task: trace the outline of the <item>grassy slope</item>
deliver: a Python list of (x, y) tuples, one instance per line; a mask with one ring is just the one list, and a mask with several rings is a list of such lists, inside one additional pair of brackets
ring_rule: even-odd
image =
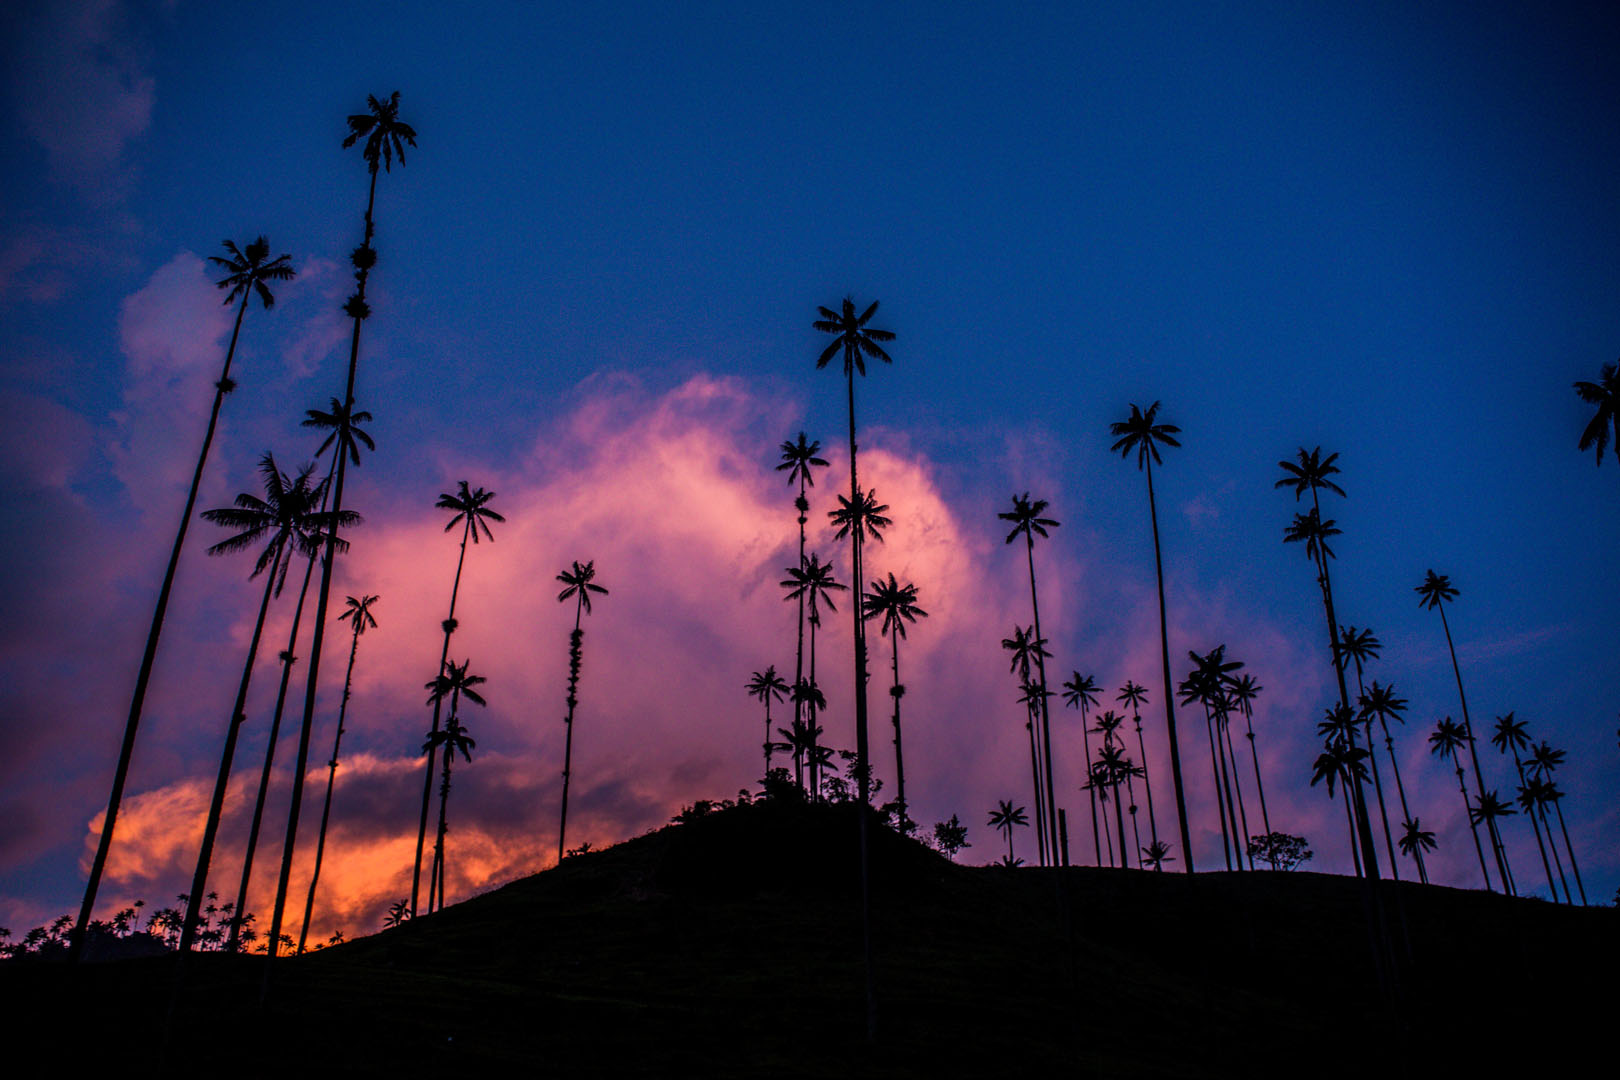
[[(1386, 1005), (1371, 969), (1362, 890), (1354, 880), (1316, 874), (1159, 874), (1082, 869), (1061, 872), (959, 867), (880, 828), (872, 834), (880, 1040), (864, 1045), (854, 815), (847, 809), (754, 804), (588, 854), (410, 925), (277, 966), (268, 1048), (256, 1004), (261, 958), (202, 955), (191, 969), (173, 1044), (165, 1062), (158, 1037), (170, 997), (170, 958), (90, 966), (79, 974), (53, 964), (0, 964), (0, 1001), (12, 1031), (50, 1031), (81, 1017), (102, 1033), (68, 1042), (73, 1056), (121, 1072), (172, 1071), (201, 1052), (216, 1075), (246, 1051), (257, 1075), (295, 1067), (384, 1075), (517, 1069), (569, 1076), (998, 1076), (1044, 1066), (1063, 1076), (1352, 1075), (1367, 1070), (1496, 1076), (1522, 1061), (1554, 1066), (1575, 1061), (1583, 1043), (1608, 1056), (1620, 914), (1434, 887), (1398, 890), (1413, 954), (1396, 1005)], [(1394, 891), (1388, 909), (1401, 936)]]

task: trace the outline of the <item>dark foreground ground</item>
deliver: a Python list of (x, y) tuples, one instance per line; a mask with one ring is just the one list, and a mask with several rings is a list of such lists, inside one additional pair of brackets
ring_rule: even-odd
[(879, 827), (872, 832), (877, 1040), (866, 1042), (856, 863), (857, 820), (849, 810), (754, 803), (590, 854), (406, 926), (295, 960), (277, 960), (268, 1006), (257, 1004), (263, 957), (195, 956), (165, 1050), (163, 1032), (172, 996), (173, 957), (81, 966), (21, 961), (0, 963), (0, 1006), (15, 1054), (44, 1047), (56, 1074), (253, 1076), (281, 1074), (787, 1077), (1260, 1076), (1607, 1074), (1614, 1068), (1620, 911), (1571, 908), (1441, 887), (1387, 886), (1382, 900), (1400, 969), (1393, 991), (1381, 991), (1367, 928), (1367, 893), (1355, 879), (1302, 873), (1198, 874), (960, 867)]

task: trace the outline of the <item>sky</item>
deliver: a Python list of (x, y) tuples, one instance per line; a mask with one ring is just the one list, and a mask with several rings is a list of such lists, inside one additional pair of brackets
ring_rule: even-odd
[[(1412, 591), (1432, 567), (1461, 590), (1448, 612), (1476, 730), (1509, 711), (1570, 755), (1557, 777), (1589, 898), (1609, 902), (1620, 882), (1619, 614), (1620, 464), (1575, 449), (1589, 412), (1570, 384), (1595, 378), (1620, 341), (1620, 133), (1612, 123), (1620, 29), (1612, 6), (1483, 4), (1024, 4), (995, 14), (971, 3), (855, 5), (218, 4), (101, 2), (8, 4), (0, 16), (0, 388), (5, 610), (0, 626), (0, 923), (17, 933), (77, 907), (106, 801), (141, 650), (231, 326), (207, 258), (263, 234), (299, 273), (247, 316), (199, 505), (254, 491), (265, 452), (291, 471), (314, 455), (303, 412), (343, 392), (349, 250), (359, 242), (367, 170), (341, 146), (347, 115), (396, 90), (419, 143), (378, 182), (376, 266), (356, 392), (378, 447), (350, 477), (346, 503), (366, 517), (335, 573), (334, 596), (376, 593), (378, 628), (360, 639), (316, 934), (368, 932), (408, 889), (431, 679), (457, 551), (435, 499), (462, 480), (492, 490), (506, 523), (468, 553), (452, 653), (488, 679), (450, 801), (449, 895), (458, 900), (554, 862), (571, 605), (557, 602), (556, 572), (589, 558), (610, 591), (587, 617), (568, 839), (600, 846), (658, 827), (685, 804), (757, 787), (763, 712), (742, 688), (753, 670), (792, 668), (796, 617), (778, 585), (797, 555), (793, 490), (774, 469), (780, 443), (805, 430), (831, 461), (813, 488), (811, 547), (849, 574), (824, 514), (849, 475), (842, 373), (817, 370), (816, 308), (852, 295), (896, 340), (856, 387), (861, 476), (890, 506), (893, 525), (867, 570), (913, 582), (928, 614), (903, 643), (907, 797), (923, 825), (960, 814), (979, 863), (1002, 851), (984, 818), (1000, 799), (1031, 805), (1026, 735), (1001, 640), (1029, 620), (1027, 566), (995, 516), (1028, 491), (1061, 523), (1035, 552), (1053, 683), (1073, 672), (1151, 687), (1144, 725), (1160, 833), (1172, 834), (1145, 477), (1111, 450), (1107, 425), (1156, 400), (1183, 440), (1155, 474), (1174, 667), (1222, 643), (1264, 687), (1253, 717), (1272, 827), (1309, 837), (1317, 870), (1351, 870), (1342, 808), (1309, 782), (1318, 720), (1335, 695), (1313, 568), (1281, 534), (1301, 504), (1273, 484), (1300, 447), (1338, 453), (1334, 589), (1340, 622), (1375, 629), (1384, 651), (1368, 671), (1412, 703), (1395, 748), (1414, 811), (1437, 836), (1436, 881), (1480, 885), (1454, 774), (1429, 754), (1425, 736), (1459, 704), (1440, 621)], [(195, 523), (181, 562), (98, 915), (141, 897), (156, 908), (186, 888), (260, 589), (247, 558), (207, 558), (218, 530)], [(210, 883), (232, 892), (290, 616), (290, 593), (271, 612)], [(850, 626), (843, 602), (817, 641), (831, 742), (853, 746)], [(1204, 736), (1183, 712), (1182, 751), (1198, 868), (1222, 861)], [(1053, 715), (1057, 779), (1076, 861), (1089, 862), (1079, 715)], [(349, 639), (340, 623), (328, 632), (310, 778), (323, 777)], [(876, 773), (892, 789), (885, 645), (874, 641), (872, 709)], [(1529, 827), (1517, 817), (1504, 828), (1520, 889), (1547, 895)], [(270, 799), (269, 861), (284, 829), (293, 743), (283, 740)], [(1480, 734), (1487, 785), (1510, 791), (1512, 768)], [(307, 882), (314, 812), (300, 837), (293, 895)]]

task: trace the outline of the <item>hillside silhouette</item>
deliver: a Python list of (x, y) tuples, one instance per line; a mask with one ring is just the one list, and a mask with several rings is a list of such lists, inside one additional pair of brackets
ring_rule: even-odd
[(142, 1075), (199, 1062), (264, 1076), (287, 1068), (388, 1076), (517, 1070), (563, 1076), (1001, 1076), (1034, 1068), (1101, 1076), (1348, 1075), (1369, 1069), (1412, 1075), (1477, 1067), (1501, 1076), (1514, 1061), (1544, 1067), (1605, 1060), (1620, 916), (1612, 909), (1569, 907), (1434, 886), (1385, 884), (1392, 910), (1401, 910), (1412, 952), (1395, 995), (1380, 994), (1363, 919), (1361, 881), (1310, 873), (1182, 874), (1083, 868), (1060, 870), (961, 866), (879, 825), (870, 830), (879, 1039), (864, 1043), (856, 807), (761, 800), (708, 814), (564, 863), (399, 927), (277, 965), (269, 1004), (257, 1005), (263, 957), (206, 953), (192, 956), (167, 1051), (161, 1038), (171, 996), (173, 956), (78, 966), (25, 959), (0, 965), (0, 997), (13, 1032), (77, 1031), (68, 1052), (75, 1063)]

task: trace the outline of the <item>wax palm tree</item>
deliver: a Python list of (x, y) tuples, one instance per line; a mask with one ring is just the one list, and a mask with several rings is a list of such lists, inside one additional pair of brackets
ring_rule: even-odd
[(565, 838), (569, 785), (571, 776), (571, 752), (573, 723), (577, 700), (577, 691), (581, 668), (583, 630), (581, 622), (583, 614), (591, 612), (591, 594), (607, 595), (608, 590), (594, 583), (594, 561), (580, 562), (574, 561), (570, 570), (560, 572), (556, 578), (566, 586), (558, 595), (559, 603), (573, 597), (576, 601), (576, 620), (570, 637), (565, 748), (565, 762), (562, 776), (561, 811), (558, 846), (558, 863), (562, 861), (565, 851)]
[[(1034, 637), (1044, 640), (1039, 621), (1038, 597), (1033, 559), (1033, 539), (1037, 536), (1048, 538), (1048, 529), (1058, 527), (1059, 521), (1041, 516), (1049, 505), (1046, 500), (1032, 500), (1027, 492), (1012, 497), (1012, 510), (998, 514), (998, 519), (1014, 523), (1006, 538), (1006, 543), (1011, 544), (1021, 535), (1025, 538), (1031, 593)], [(1058, 849), (1057, 822), (1050, 730), (1049, 710), (1045, 693), (1048, 687), (1043, 658), (1038, 651), (1036, 657), (1036, 677), (1041, 691), (1039, 720), (1040, 724), (1041, 758), (1046, 788), (1045, 792), (1047, 809), (1046, 821), (1048, 850), (1055, 853)]]
[(1227, 690), (1228, 697), (1233, 706), (1243, 713), (1246, 726), (1245, 736), (1250, 748), (1265, 835), (1270, 835), (1271, 829), (1256, 746), (1256, 737), (1252, 727), (1253, 702), (1264, 688), (1257, 682), (1252, 674), (1245, 673), (1229, 683)]
[(359, 639), (366, 629), (376, 627), (377, 623), (370, 607), (380, 599), (377, 595), (365, 595), (359, 599), (351, 595), (346, 597), (346, 609), (339, 617), (339, 621), (351, 622), (351, 654), (348, 662), (331, 757), (328, 764), (329, 773), (318, 836), (317, 845), (298, 947), (299, 954), (304, 953), (322, 862), (341, 743), (352, 686), (352, 677)]
[(1134, 766), (1125, 755), (1124, 746), (1105, 741), (1092, 768), (1093, 783), (1101, 789), (1111, 792), (1114, 803), (1120, 868), (1127, 868), (1126, 849), (1122, 808), (1124, 800), (1120, 798), (1120, 788), (1134, 771)]
[[(804, 772), (805, 764), (812, 756), (822, 729), (811, 725), (807, 720), (796, 719), (791, 722), (791, 728), (776, 728), (777, 733), (782, 737), (782, 741), (772, 742), (772, 749), (790, 753), (794, 761), (796, 781), (801, 791), (805, 789)], [(808, 683), (801, 685), (809, 689)]]
[(1422, 829), (1418, 818), (1407, 818), (1403, 823), (1403, 832), (1399, 842), (1400, 850), (1413, 859), (1417, 866), (1421, 883), (1427, 885), (1428, 881), (1423, 855), (1425, 851), (1433, 851), (1436, 847), (1434, 832)]
[(1500, 817), (1513, 815), (1517, 812), (1494, 791), (1482, 792), (1470, 810), (1470, 821), (1475, 824), (1484, 823), (1492, 843), (1494, 856), (1500, 878), (1508, 895), (1517, 895), (1506, 851), (1496, 821)]
[(1409, 702), (1395, 693), (1393, 685), (1385, 686), (1374, 680), (1368, 689), (1358, 697), (1359, 716), (1366, 729), (1369, 748), (1373, 746), (1372, 725), (1374, 718), (1379, 722), (1396, 784), (1401, 810), (1403, 825), (1412, 818), (1399, 769), (1399, 760), (1394, 750), (1392, 733), (1387, 723), (1392, 719), (1405, 723), (1401, 715), (1406, 709)]
[(1212, 780), (1220, 818), (1226, 868), (1241, 870), (1244, 851), (1239, 839), (1242, 831), (1233, 801), (1222, 736), (1227, 710), (1226, 687), (1231, 672), (1243, 667), (1242, 662), (1225, 660), (1225, 645), (1218, 646), (1205, 656), (1188, 651), (1195, 668), (1178, 687), (1183, 705), (1199, 702), (1204, 708), (1211, 756)]
[(1453, 666), (1463, 717), (1462, 728), (1474, 773), (1476, 792), (1483, 793), (1485, 787), (1459, 666), (1444, 606), (1454, 600), (1460, 594), (1447, 575), (1440, 575), (1429, 569), (1423, 582), (1413, 590), (1420, 595), (1420, 606), (1439, 612)]
[[(233, 507), (205, 511), (201, 517), (235, 532), (207, 550), (211, 556), (238, 552), (265, 541), (250, 578), (268, 572), (238, 691), (228, 722), (221, 763), (207, 818), (190, 896), (204, 897), (207, 877), (241, 725), (245, 722), (245, 704), (264, 623), (272, 595), (280, 595), (293, 556), (319, 551), (322, 530), (331, 530), (335, 524), (355, 524), (359, 519), (358, 514), (337, 515), (318, 511), (326, 483), (310, 484), (314, 465), (303, 468), (293, 480), (278, 468), (272, 455), (266, 454), (260, 463), (264, 498), (248, 493), (239, 494)], [(189, 951), (195, 938), (200, 912), (198, 903), (188, 904), (180, 944), (181, 952)]]
[[(247, 901), (268, 793), (272, 780), (274, 762), (292, 674), (301, 622), (318, 553), (311, 553), (306, 559), (305, 571), (290, 625), (287, 644), (280, 656), (281, 674), (257, 790), (234, 911), (225, 945), (226, 951), (236, 951), (241, 947), (240, 932), (247, 910)], [(360, 446), (374, 451), (374, 442), (361, 426), (371, 420), (369, 412), (353, 410), (333, 398), (328, 411), (308, 409), (302, 425), (328, 432), (316, 452), (317, 458), (332, 446), (332, 456), (326, 479), (328, 495), (323, 495), (321, 509), (324, 513), (340, 457), (345, 457), (355, 466), (361, 465)]]
[(897, 796), (901, 826), (904, 831), (909, 820), (905, 795), (901, 719), (901, 699), (906, 689), (900, 682), (898, 654), (898, 640), (907, 636), (906, 624), (929, 615), (917, 603), (917, 588), (913, 583), (899, 584), (892, 571), (885, 582), (880, 579), (872, 582), (872, 588), (863, 598), (865, 619), (881, 618), (880, 633), (891, 637), (893, 717)]
[[(469, 701), (482, 707), (488, 703), (475, 688), (486, 682), (484, 677), (470, 674), (470, 659), (459, 666), (451, 662), (444, 665), (439, 674), (424, 684), (424, 689), (429, 691), (428, 703), (449, 697), (451, 718), (458, 717), (460, 700), (464, 697)], [(428, 904), (428, 913), (443, 906), (443, 800), (449, 784), (442, 780), (440, 831), (430, 872), (430, 892)], [(442, 732), (429, 734), (426, 739), (436, 747), (449, 745), (442, 735), (449, 730), (448, 724)], [(449, 764), (446, 760), (443, 775), (447, 778)], [(427, 743), (423, 743), (423, 753), (429, 752)]]
[[(1115, 700), (1131, 706), (1134, 729), (1138, 739), (1141, 773), (1144, 783), (1150, 822), (1150, 839), (1153, 844), (1157, 844), (1156, 818), (1151, 791), (1151, 781), (1140, 712), (1140, 706), (1147, 701), (1147, 688), (1128, 680)], [(1138, 849), (1145, 853), (1146, 849), (1142, 849)]]
[[(435, 852), (436, 881), (438, 886), (438, 908), (445, 906), (445, 839), (447, 831), (447, 803), (450, 790), (453, 758), (458, 750), (470, 764), (470, 750), (477, 747), (475, 741), (469, 736), (458, 715), (453, 711), (441, 730), (429, 734), (422, 748), (425, 753), (436, 747), (443, 750), (439, 816)], [(430, 886), (430, 912), (433, 906), (433, 891)]]
[(1162, 465), (1160, 446), (1179, 448), (1181, 444), (1175, 437), (1180, 431), (1179, 426), (1155, 423), (1160, 402), (1156, 401), (1145, 410), (1132, 403), (1130, 416), (1124, 421), (1112, 423), (1110, 433), (1118, 440), (1110, 447), (1126, 460), (1135, 452), (1139, 471), (1146, 471), (1154, 545), (1159, 607), (1165, 721), (1182, 851), (1187, 854), (1188, 874), (1194, 871), (1174, 713), (1174, 704), (1161, 548), (1153, 483), (1153, 465)]
[[(806, 722), (813, 735), (821, 729), (816, 721), (820, 709), (825, 708), (825, 699), (819, 690), (816, 676), (817, 634), (821, 624), (820, 610), (823, 605), (830, 611), (837, 613), (832, 593), (847, 590), (847, 586), (837, 582), (833, 576), (833, 566), (829, 563), (821, 563), (817, 554), (813, 552), (799, 568), (787, 568), (788, 578), (779, 583), (787, 592), (785, 600), (800, 600), (808, 610), (807, 621), (810, 626), (810, 654), (809, 677), (804, 683), (806, 692), (798, 696), (811, 707)], [(810, 779), (814, 799), (820, 799), (819, 777), (812, 768)]]
[[(1339, 633), (1337, 661), (1341, 667), (1350, 664), (1354, 666), (1358, 690), (1358, 701), (1365, 697), (1364, 665), (1381, 655), (1381, 642), (1370, 629), (1341, 625)], [(1392, 876), (1395, 880), (1399, 880), (1398, 862), (1396, 858), (1394, 837), (1390, 826), (1376, 754), (1369, 752), (1369, 763)], [(1371, 717), (1361, 713), (1361, 720), (1365, 724), (1368, 750), (1372, 751)]]
[(1012, 834), (1015, 827), (1028, 826), (1029, 822), (1024, 807), (1014, 807), (1011, 801), (999, 800), (997, 808), (989, 814), (988, 825), (1003, 832), (1008, 845), (1007, 862), (1011, 866), (1014, 856)]
[[(1330, 652), (1341, 705), (1347, 710), (1351, 708), (1343, 661), (1328, 561), (1334, 557), (1326, 539), (1339, 533), (1331, 519), (1325, 519), (1321, 511), (1320, 494), (1324, 489), (1345, 498), (1345, 493), (1331, 477), (1341, 472), (1335, 464), (1337, 452), (1323, 458), (1320, 446), (1308, 452), (1300, 446), (1294, 462), (1279, 461), (1284, 476), (1273, 484), (1275, 488), (1291, 488), (1299, 501), (1307, 491), (1312, 495), (1312, 509), (1309, 515), (1296, 515), (1294, 522), (1285, 533), (1285, 542), (1304, 541), (1307, 553), (1316, 565), (1328, 628)], [(1361, 859), (1369, 879), (1376, 881), (1379, 877), (1377, 852), (1359, 774), (1353, 774), (1349, 781), (1356, 829), (1361, 849)]]
[[(1516, 720), (1513, 712), (1496, 718), (1496, 726), (1490, 742), (1502, 753), (1512, 755), (1521, 796), (1527, 787), (1528, 779), (1519, 751), (1531, 745), (1525, 722)], [(1527, 805), (1526, 814), (1530, 820), (1549, 885), (1549, 891), (1555, 903), (1558, 899), (1557, 889), (1536, 814)]]
[[(1089, 706), (1097, 704), (1099, 689), (1094, 677), (1082, 675), (1076, 670), (1069, 681), (1062, 684), (1063, 695), (1066, 706), (1080, 710), (1082, 718), (1083, 750), (1089, 776), (1091, 756), (1087, 731)], [(1101, 849), (1097, 819), (1098, 787), (1087, 784), (1094, 841), (1094, 853), (1097, 865), (1101, 865)]]
[[(355, 389), (362, 324), (372, 312), (366, 298), (369, 274), (378, 259), (373, 245), (375, 197), (379, 165), (390, 172), (394, 156), (404, 164), (404, 144), (415, 146), (416, 130), (399, 119), (397, 90), (386, 103), (368, 96), (368, 113), (348, 116), (349, 134), (342, 145), (346, 148), (365, 138), (363, 153), (370, 175), (362, 244), (351, 253), (357, 289), (343, 307), (353, 321), (344, 393), (340, 400), (351, 413), (355, 405)], [(329, 537), (322, 566), (297, 756), (277, 890), (269, 930), (268, 958), (275, 960), (281, 938), (281, 928), (294, 857), (315, 707), (336, 551), (336, 530)], [(333, 485), (332, 510), (342, 511), (347, 459), (341, 456)], [(262, 993), (268, 993), (271, 965), (266, 964)]]
[[(1345, 787), (1347, 806), (1350, 800), (1350, 785), (1357, 779), (1365, 779), (1367, 771), (1365, 761), (1367, 750), (1342, 740), (1334, 740), (1327, 743), (1314, 762), (1311, 780), (1311, 786), (1324, 781), (1330, 798), (1334, 792), (1335, 781), (1340, 781)], [(1353, 818), (1350, 823), (1352, 849), (1353, 853), (1356, 845), (1357, 832)]]
[(1479, 840), (1477, 824), (1473, 819), (1465, 778), (1465, 771), (1460, 759), (1458, 752), (1467, 741), (1466, 729), (1448, 716), (1439, 722), (1435, 730), (1428, 738), (1433, 755), (1449, 756), (1456, 770), (1460, 793), (1463, 799), (1473, 835), (1480, 868), (1487, 890), (1492, 888), (1483, 855), (1483, 848)]
[(272, 259), (267, 239), (261, 236), (241, 249), (231, 240), (222, 242), (230, 257), (209, 256), (209, 260), (226, 274), (215, 284), (227, 292), (224, 303), (228, 306), (240, 300), (220, 376), (216, 381), (210, 416), (185, 504), (158, 595), (136, 683), (106, 813), (78, 919), (69, 943), (70, 959), (79, 959), (112, 839), (168, 603), (224, 397), (236, 387), (230, 373), (236, 347), (249, 300), (256, 295), (266, 311), (274, 305), (274, 296), (267, 283), (291, 281), (296, 274), (286, 253)]
[(1536, 777), (1546, 783), (1546, 801), (1551, 802), (1557, 814), (1566, 849), (1577, 884), (1577, 888), (1584, 907), (1588, 903), (1575, 855), (1561, 808), (1562, 793), (1552, 781), (1552, 775), (1563, 762), (1566, 756), (1565, 751), (1553, 748), (1548, 742), (1543, 741), (1531, 752), (1530, 767)]
[(766, 775), (770, 773), (773, 744), (770, 738), (772, 727), (770, 712), (772, 700), (780, 701), (784, 700), (789, 690), (787, 683), (779, 677), (775, 671), (774, 665), (770, 665), (764, 672), (755, 671), (745, 687), (748, 694), (765, 705), (765, 738), (764, 750)]
[[(828, 462), (818, 456), (821, 448), (820, 441), (808, 439), (802, 430), (795, 441), (785, 441), (780, 445), (781, 459), (775, 470), (787, 472), (789, 484), (798, 482), (799, 490), (795, 502), (799, 532), (798, 562), (802, 566), (806, 556), (806, 529), (810, 506), (807, 495), (808, 488), (814, 484), (813, 469), (828, 466)], [(795, 686), (804, 681), (805, 607), (801, 596), (798, 607), (797, 638), (795, 661)], [(795, 697), (795, 719), (802, 719), (799, 700)]]
[(1039, 858), (1042, 866), (1048, 865), (1048, 817), (1056, 814), (1046, 805), (1039, 745), (1039, 720), (1041, 706), (1049, 695), (1032, 676), (1037, 657), (1049, 658), (1051, 654), (1045, 648), (1046, 642), (1036, 637), (1033, 628), (1014, 627), (1013, 637), (1002, 639), (1002, 647), (1013, 653), (1009, 670), (1017, 674), (1021, 691), (1019, 700), (1026, 708), (1026, 728), (1029, 733)]
[[(440, 494), (435, 507), (452, 512), (444, 531), (449, 532), (459, 524), (463, 529), (447, 617), (441, 624), (444, 634), (441, 651), (440, 670), (444, 669), (448, 659), (451, 637), (458, 625), (455, 613), (468, 539), (476, 545), (480, 543), (480, 533), (492, 542), (493, 535), (488, 522), (504, 523), (504, 517), (487, 506), (496, 494), (483, 488), (472, 489), (467, 481), (461, 480), (457, 492)], [(436, 748), (438, 744), (434, 743), (427, 753), (422, 802), (419, 819), (419, 831), (414, 863), (411, 900), (414, 912), (419, 896), (420, 872), (431, 800)], [(433, 716), (430, 734), (439, 730), (441, 699), (433, 699)]]
[(1161, 841), (1155, 841), (1142, 850), (1142, 861), (1145, 866), (1155, 871), (1162, 871), (1164, 862), (1175, 861), (1169, 853), (1171, 849), (1168, 845)]
[(1605, 363), (1598, 382), (1576, 381), (1573, 388), (1584, 403), (1598, 407), (1596, 412), (1583, 430), (1578, 447), (1581, 452), (1594, 447), (1596, 461), (1600, 465), (1613, 431), (1615, 455), (1620, 461), (1620, 366), (1615, 363)]
[[(1349, 751), (1357, 748), (1354, 741), (1357, 722), (1355, 715), (1341, 704), (1325, 709), (1324, 717), (1317, 725), (1317, 734), (1324, 739), (1324, 749), (1315, 762), (1312, 784), (1327, 778), (1327, 788), (1330, 798), (1334, 793), (1333, 778), (1345, 780), (1343, 791), (1353, 864), (1357, 877), (1364, 876), (1350, 781), (1352, 774), (1344, 768), (1351, 757)], [(1366, 775), (1365, 757), (1357, 754), (1353, 759), (1359, 763), (1358, 773)], [(1322, 772), (1327, 769), (1335, 770), (1334, 777), (1325, 777)]]

